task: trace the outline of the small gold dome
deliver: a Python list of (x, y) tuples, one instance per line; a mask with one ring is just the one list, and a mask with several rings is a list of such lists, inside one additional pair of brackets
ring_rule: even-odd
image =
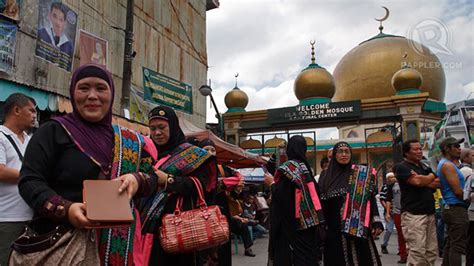
[(398, 92), (402, 90), (412, 89), (416, 89), (419, 90), (423, 82), (423, 79), (421, 75), (417, 70), (410, 68), (403, 68), (396, 72), (393, 76), (391, 81), (392, 85), (393, 88)]
[[(442, 65), (436, 55), (430, 52), (428, 48), (419, 43), (404, 37), (384, 34), (384, 32), (360, 44), (347, 53), (340, 61), (334, 71), (334, 78), (337, 89), (332, 101), (345, 101), (392, 96), (396, 93), (391, 85), (391, 81), (393, 74), (399, 70), (405, 61), (412, 68), (417, 70), (423, 78), (423, 82), (420, 91), (429, 93), (429, 97), (436, 100), (443, 101), (445, 94), (445, 75)], [(405, 60), (401, 57), (406, 53), (409, 60)]]
[(294, 92), (299, 101), (305, 99), (318, 97), (325, 98), (333, 98), (335, 91), (335, 85), (334, 80), (331, 74), (325, 69), (315, 64), (318, 67), (312, 67), (313, 63), (311, 65), (300, 73), (297, 77), (294, 84)]
[(233, 110), (231, 109), (243, 111), (248, 104), (249, 99), (246, 93), (238, 88), (239, 87), (234, 87), (234, 89), (233, 89), (227, 93), (224, 99), (226, 105), (229, 110)]

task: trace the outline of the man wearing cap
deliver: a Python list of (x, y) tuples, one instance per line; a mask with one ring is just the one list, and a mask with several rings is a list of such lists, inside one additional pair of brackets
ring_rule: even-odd
[(445, 247), (443, 254), (443, 265), (460, 266), (462, 262), (462, 255), (465, 253), (469, 223), (467, 211), (467, 205), (463, 200), (464, 177), (458, 167), (461, 153), (461, 144), (465, 139), (457, 139), (453, 137), (448, 137), (443, 139), (439, 146), (444, 158), (438, 163), (437, 173), (441, 182), (441, 191), (446, 204), (442, 214), (442, 220), (447, 226), (447, 237)]
[(402, 148), (402, 152), (404, 157), (403, 161), (395, 165), (394, 169), (395, 175), (399, 183), (401, 194), (401, 225), (408, 251), (407, 265), (434, 265), (438, 254), (438, 250), (436, 238), (435, 207), (433, 193), (435, 188), (439, 187), (439, 180), (430, 168), (421, 163), (423, 154), (421, 143), (417, 140), (408, 140), (403, 143)]

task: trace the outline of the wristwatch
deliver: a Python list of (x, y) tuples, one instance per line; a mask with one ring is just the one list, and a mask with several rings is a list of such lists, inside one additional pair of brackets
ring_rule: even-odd
[(170, 174), (168, 174), (167, 177), (167, 182), (168, 184), (172, 184), (175, 180), (174, 179), (174, 175)]

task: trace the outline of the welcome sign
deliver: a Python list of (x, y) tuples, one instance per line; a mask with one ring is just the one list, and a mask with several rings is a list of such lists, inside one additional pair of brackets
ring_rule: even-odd
[(348, 101), (346, 102), (337, 102), (321, 103), (304, 105), (300, 105), (292, 107), (273, 109), (269, 109), (267, 114), (268, 114), (267, 122), (270, 124), (278, 124), (292, 122), (299, 122), (319, 120), (328, 120), (342, 118), (346, 118), (359, 117), (361, 114), (361, 105), (360, 101)]

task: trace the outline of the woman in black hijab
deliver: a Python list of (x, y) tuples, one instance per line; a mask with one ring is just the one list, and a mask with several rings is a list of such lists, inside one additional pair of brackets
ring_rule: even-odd
[(270, 253), (275, 266), (282, 265), (317, 265), (318, 251), (317, 228), (323, 221), (322, 211), (311, 168), (306, 158), (307, 144), (303, 136), (294, 136), (289, 139), (287, 150), (287, 155), (289, 160), (281, 165), (276, 171), (274, 178), (275, 183), (272, 186), (271, 225), (270, 239), (272, 240)]
[[(361, 166), (353, 165), (351, 161), (352, 157), (352, 152), (349, 144), (345, 142), (338, 142), (333, 148), (333, 157), (330, 162), (328, 170), (322, 173), (318, 183), (320, 187), (322, 204), (327, 226), (327, 237), (324, 248), (324, 265), (382, 265), (374, 242), (373, 237), (381, 233), (383, 227), (378, 216), (378, 212), (375, 197), (376, 192), (375, 185), (375, 177), (370, 169), (365, 166)], [(352, 206), (361, 206), (358, 210), (351, 212)], [(357, 184), (365, 184), (361, 187), (355, 190)], [(365, 219), (366, 212), (370, 214), (369, 219)], [(354, 221), (358, 226), (357, 228), (353, 228)], [(363, 210), (362, 214), (357, 215), (359, 210)], [(365, 225), (363, 221), (370, 221)]]
[(144, 203), (145, 215), (142, 219), (143, 223), (143, 232), (154, 235), (153, 245), (149, 261), (149, 265), (196, 265), (203, 261), (199, 253), (192, 253), (174, 254), (166, 253), (161, 246), (159, 241), (158, 232), (163, 214), (173, 213), (175, 210), (176, 202), (179, 197), (183, 198), (182, 210), (188, 210), (193, 209), (193, 205), (198, 195), (197, 190), (191, 177), (198, 178), (203, 187), (205, 199), (209, 199), (215, 188), (217, 179), (216, 158), (203, 149), (186, 142), (184, 134), (179, 125), (179, 120), (173, 109), (165, 106), (158, 106), (149, 113), (149, 125), (151, 137), (158, 151), (158, 162), (155, 166), (156, 169), (155, 174), (159, 176), (158, 184), (162, 186), (162, 191), (155, 196)]

